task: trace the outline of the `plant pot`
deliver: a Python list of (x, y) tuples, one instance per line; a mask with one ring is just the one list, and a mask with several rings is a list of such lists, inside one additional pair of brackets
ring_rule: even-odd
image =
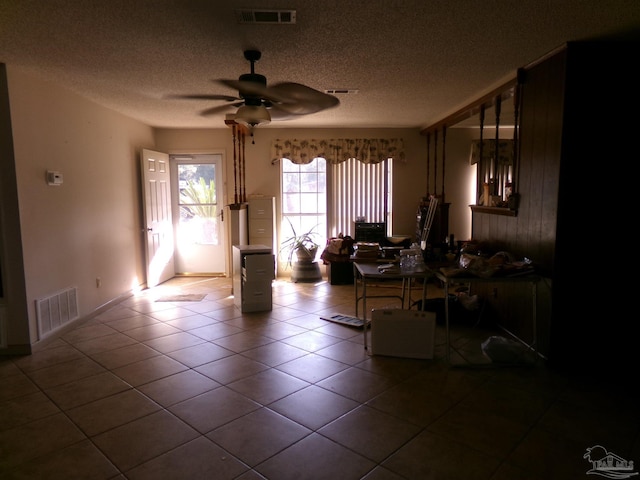
[(316, 257), (318, 248), (317, 247), (309, 249), (304, 248), (300, 248), (295, 251), (298, 263), (313, 263)]
[(309, 261), (307, 262), (298, 262), (294, 263), (291, 277), (291, 281), (295, 283), (300, 282), (315, 282), (321, 280), (322, 276), (318, 262)]

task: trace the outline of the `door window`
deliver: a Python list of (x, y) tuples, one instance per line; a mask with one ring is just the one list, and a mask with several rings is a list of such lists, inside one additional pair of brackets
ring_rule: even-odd
[(215, 164), (178, 164), (179, 210), (178, 243), (182, 245), (189, 243), (212, 245), (219, 245), (219, 234), (216, 221), (218, 210), (215, 183)]
[(186, 155), (171, 155), (172, 207), (175, 236), (175, 261), (176, 273), (189, 274), (224, 275), (227, 267), (226, 254), (226, 237), (223, 225), (223, 207), (220, 203), (224, 197), (222, 189), (223, 184), (223, 154), (202, 154)]

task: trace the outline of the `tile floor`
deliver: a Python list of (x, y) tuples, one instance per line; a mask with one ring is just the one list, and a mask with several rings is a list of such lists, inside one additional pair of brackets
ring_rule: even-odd
[[(594, 458), (583, 458), (588, 448), (599, 445), (608, 452), (640, 466), (640, 404), (624, 385), (567, 377), (548, 369), (543, 362), (528, 367), (460, 368), (447, 363), (443, 327), (437, 326), (433, 360), (372, 356), (364, 350), (362, 330), (322, 320), (320, 315), (355, 314), (353, 285), (291, 283), (284, 278), (273, 283), (273, 311), (242, 314), (233, 304), (230, 279), (181, 277), (146, 291), (82, 323), (25, 357), (0, 357), (0, 479), (150, 479), (393, 480), (448, 479), (535, 480), (588, 478)], [(479, 344), (492, 332), (480, 327), (455, 326), (452, 331), (453, 344), (473, 356), (479, 353)], [(207, 296), (199, 302), (158, 302), (160, 296), (169, 293), (203, 293)], [(370, 300), (370, 308), (389, 306), (389, 299)], [(429, 297), (443, 295), (438, 286), (429, 284)]]

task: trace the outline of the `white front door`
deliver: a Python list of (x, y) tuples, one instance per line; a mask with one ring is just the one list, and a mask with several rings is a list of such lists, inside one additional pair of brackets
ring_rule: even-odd
[(224, 216), (223, 199), (223, 156), (219, 153), (214, 154), (174, 154), (170, 156), (172, 187), (172, 208), (174, 221), (175, 243), (175, 269), (178, 274), (226, 275), (226, 237), (223, 227)]
[(171, 197), (169, 159), (167, 154), (150, 150), (143, 149), (141, 159), (142, 184), (144, 204), (143, 209), (146, 238), (145, 242), (147, 287), (151, 288), (175, 276), (174, 261), (174, 242), (171, 205)]

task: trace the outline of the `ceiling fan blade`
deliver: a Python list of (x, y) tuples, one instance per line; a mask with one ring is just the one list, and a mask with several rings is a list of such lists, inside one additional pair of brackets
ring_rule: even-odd
[(221, 79), (217, 81), (222, 84), (235, 89), (238, 90), (239, 94), (244, 97), (255, 97), (275, 103), (286, 102), (287, 98), (281, 96), (278, 91), (272, 91), (271, 88), (256, 82), (237, 80)]
[(219, 113), (221, 113), (232, 108), (239, 107), (245, 103), (241, 101), (235, 103), (216, 106), (200, 111), (200, 115), (205, 116), (213, 115)]
[(288, 82), (282, 82), (269, 87), (269, 92), (280, 98), (286, 98), (286, 100), (278, 102), (274, 107), (291, 115), (307, 115), (338, 106), (340, 102), (338, 98), (304, 85), (298, 83)]
[(258, 83), (245, 81), (220, 79), (219, 82), (229, 87), (237, 89), (242, 97), (256, 97), (270, 103), (276, 119), (295, 118), (295, 116), (311, 114), (339, 105), (339, 101), (336, 97), (298, 83), (290, 82), (282, 82), (269, 87)]
[(175, 99), (181, 99), (204, 100), (222, 100), (230, 102), (241, 100), (240, 98), (232, 96), (227, 95), (211, 94), (186, 94), (184, 95), (171, 95), (166, 98)]

